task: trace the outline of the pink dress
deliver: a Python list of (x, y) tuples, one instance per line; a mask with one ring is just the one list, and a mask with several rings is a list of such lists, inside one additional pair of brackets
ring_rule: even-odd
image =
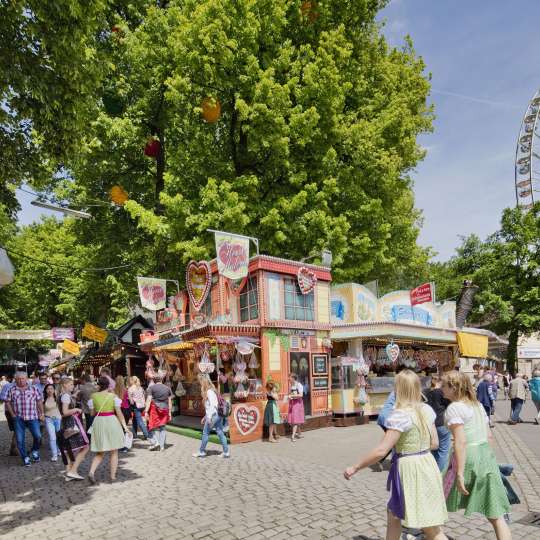
[(303, 387), (300, 383), (296, 382), (291, 388), (291, 395), (294, 394), (299, 396), (296, 398), (289, 398), (288, 411), (288, 423), (292, 425), (304, 424), (304, 406), (302, 397), (303, 395)]

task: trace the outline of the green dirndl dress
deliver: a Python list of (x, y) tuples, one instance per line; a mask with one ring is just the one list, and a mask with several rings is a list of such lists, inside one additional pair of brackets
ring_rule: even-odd
[[(488, 423), (485, 411), (481, 405), (468, 405), (457, 401), (460, 407), (470, 407), (473, 411), (473, 417), (464, 423), (464, 427), (466, 439), (466, 460), (464, 472), (464, 482), (469, 495), (464, 495), (458, 491), (455, 481), (447, 498), (447, 508), (450, 513), (461, 509), (465, 509), (465, 517), (475, 513), (481, 514), (488, 518), (499, 518), (510, 511), (510, 505), (507, 494), (494, 453), (488, 442)], [(447, 417), (451, 423), (452, 403), (447, 412)]]
[(122, 426), (115, 413), (115, 395), (108, 392), (101, 392), (92, 394), (93, 407), (97, 414), (95, 417), (91, 427), (91, 452), (104, 452), (113, 450), (117, 450), (124, 447), (124, 432)]
[(269, 426), (273, 424), (281, 424), (281, 417), (278, 406), (276, 400), (267, 393), (267, 403), (265, 408), (264, 417), (264, 425)]
[[(385, 424), (388, 429), (395, 429), (402, 432), (395, 449), (399, 457), (398, 463), (401, 488), (403, 493), (405, 514), (402, 523), (405, 527), (414, 528), (423, 528), (443, 525), (448, 519), (443, 490), (441, 475), (435, 460), (430, 451), (430, 434), (423, 431), (417, 413), (413, 410), (394, 409)], [(433, 424), (435, 417), (435, 413), (426, 403), (418, 414), (423, 414), (427, 425)]]

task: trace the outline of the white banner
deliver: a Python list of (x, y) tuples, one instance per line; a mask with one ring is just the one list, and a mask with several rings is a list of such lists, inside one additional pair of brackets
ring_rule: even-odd
[(137, 277), (141, 306), (144, 308), (155, 311), (163, 309), (166, 307), (166, 280), (164, 279), (141, 277)]
[(250, 239), (247, 237), (224, 232), (215, 232), (216, 255), (219, 274), (230, 279), (235, 280), (241, 279), (248, 275), (249, 255), (249, 245)]
[(8, 285), (13, 282), (14, 278), (14, 268), (4, 248), (0, 248), (0, 287)]

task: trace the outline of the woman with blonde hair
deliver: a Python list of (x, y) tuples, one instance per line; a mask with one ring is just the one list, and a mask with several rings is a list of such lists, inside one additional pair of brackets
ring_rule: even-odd
[(139, 378), (136, 376), (132, 376), (129, 380), (128, 396), (131, 409), (133, 415), (132, 420), (132, 428), (133, 436), (137, 438), (137, 430), (139, 426), (142, 432), (144, 440), (149, 438), (147, 427), (142, 415), (143, 415), (145, 407), (146, 397), (145, 392), (141, 385)]
[[(128, 391), (125, 385), (125, 381), (124, 376), (118, 375), (115, 380), (115, 385), (114, 392), (121, 401), (121, 411), (125, 421), (126, 425), (128, 425), (131, 418), (131, 409), (128, 395)], [(119, 450), (122, 452), (128, 452), (128, 447), (124, 447)]]
[(423, 403), (420, 380), (416, 374), (410, 370), (403, 370), (395, 378), (396, 405), (384, 424), (387, 429), (381, 442), (355, 465), (346, 469), (344, 475), (347, 480), (362, 469), (376, 463), (393, 448), (392, 466), (388, 478), (391, 494), (388, 504), (386, 540), (400, 540), (402, 526), (413, 529), (422, 529), (427, 540), (443, 540), (447, 538), (441, 530), (442, 524), (447, 521), (447, 515), (440, 472), (433, 456), (430, 451), (438, 446), (437, 432), (434, 424), (436, 415), (429, 405)]
[(218, 414), (218, 399), (217, 392), (215, 387), (207, 375), (202, 374), (198, 377), (201, 388), (201, 395), (205, 405), (205, 414), (200, 423), (204, 425), (200, 449), (192, 455), (197, 458), (206, 456), (206, 448), (209, 438), (210, 432), (213, 428), (216, 431), (223, 448), (223, 453), (221, 454), (223, 458), (230, 458), (230, 453), (226, 437), (223, 430), (223, 417)]
[(464, 508), (466, 517), (476, 512), (484, 515), (492, 525), (498, 540), (511, 540), (511, 532), (503, 516), (510, 511), (509, 500), (503, 484), (495, 456), (489, 444), (490, 434), (489, 419), (483, 406), (478, 402), (475, 390), (468, 376), (460, 372), (453, 371), (445, 374), (442, 380), (442, 389), (446, 398), (451, 402), (446, 411), (446, 422), (453, 436), (454, 444), (452, 462), (445, 478), (445, 488), (449, 493), (447, 499), (447, 508), (450, 513)]

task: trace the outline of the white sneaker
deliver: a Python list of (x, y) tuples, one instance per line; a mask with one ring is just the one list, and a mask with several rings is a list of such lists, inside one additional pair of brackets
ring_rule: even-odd
[(57, 462), (58, 460), (58, 456), (53, 456), (52, 458), (51, 456), (51, 461), (53, 462)]
[(230, 458), (230, 455), (231, 457), (230, 451), (228, 452), (223, 452), (221, 455), (222, 458)]
[(207, 456), (206, 452), (202, 452), (198, 451), (198, 452), (192, 454), (192, 457), (196, 458), (200, 458), (205, 457)]

